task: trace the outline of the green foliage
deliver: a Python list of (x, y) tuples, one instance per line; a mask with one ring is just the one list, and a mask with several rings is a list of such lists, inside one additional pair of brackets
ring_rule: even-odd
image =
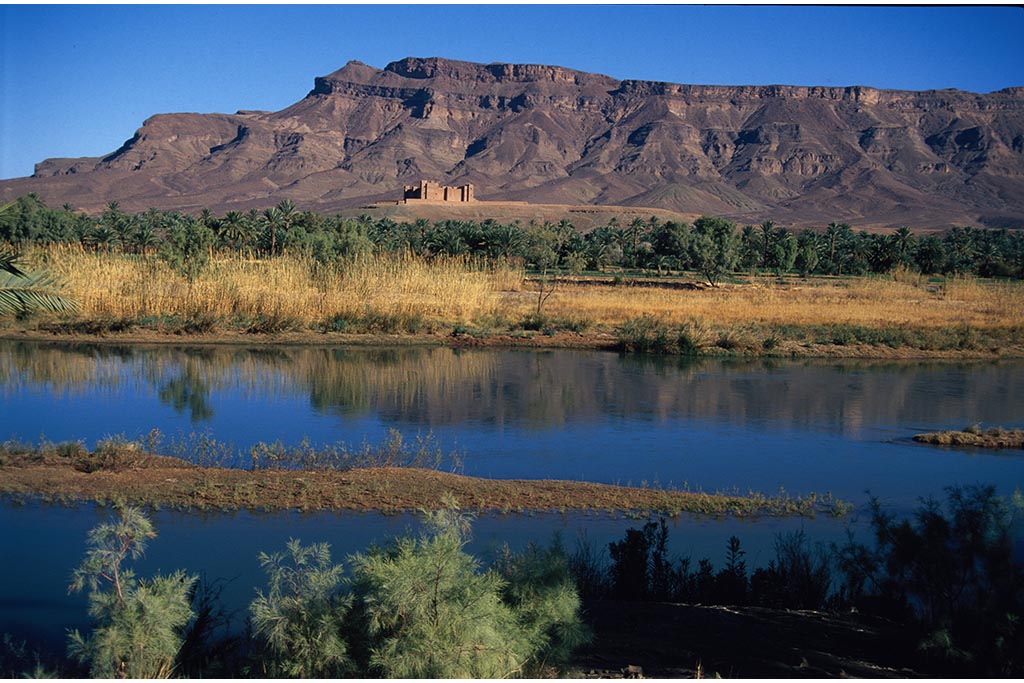
[(614, 219), (581, 236), (568, 220), (528, 225), (452, 220), (397, 223), (389, 218), (323, 216), (299, 209), (288, 199), (267, 210), (231, 211), (219, 218), (206, 209), (196, 218), (175, 212), (148, 211), (131, 216), (111, 202), (100, 216), (91, 217), (67, 207), (52, 210), (31, 194), (0, 205), (0, 241), (19, 247), (28, 244), (77, 243), (95, 251), (149, 254), (160, 244), (160, 254), (190, 280), (202, 270), (211, 248), (273, 256), (285, 252), (307, 255), (315, 268), (336, 267), (345, 260), (371, 251), (460, 255), (528, 264), (539, 271), (577, 272), (606, 267), (652, 270), (695, 269), (714, 284), (737, 268), (749, 271), (757, 268), (782, 273), (797, 269), (800, 275), (886, 273), (895, 268), (913, 267), (924, 273), (969, 273), (983, 277), (1024, 277), (1024, 232), (960, 227), (919, 239), (906, 226), (887, 234), (856, 232), (849, 225), (833, 222), (822, 230), (803, 230), (799, 235), (771, 221), (737, 230), (733, 224), (720, 218), (702, 217), (692, 225), (637, 218), (624, 228)]
[(734, 224), (722, 218), (702, 216), (694, 224), (688, 247), (689, 260), (704, 276), (712, 286), (716, 286), (722, 276), (734, 270), (739, 260), (739, 238)]
[(527, 639), (518, 630), (512, 610), (501, 602), (502, 579), (494, 572), (480, 572), (478, 561), (464, 552), (469, 519), (456, 510), (447, 509), (427, 515), (427, 531), (419, 537), (406, 537), (398, 540), (389, 551), (357, 556), (354, 560), (355, 590), (359, 604), (364, 611), (370, 646), (369, 668), (388, 678), (462, 678), (509, 677), (519, 671), (526, 662)]
[(506, 562), (507, 581), (495, 570), (482, 570), (478, 561), (463, 550), (468, 538), (470, 520), (450, 499), (446, 508), (428, 514), (423, 534), (398, 539), (391, 548), (353, 557), (356, 610), (366, 635), (366, 664), (372, 672), (388, 677), (504, 678), (536, 672), (545, 664), (564, 659), (568, 651), (585, 637), (577, 615), (578, 600), (567, 581), (564, 560), (558, 551), (529, 553)]
[(569, 573), (569, 560), (558, 538), (546, 548), (531, 543), (523, 553), (515, 555), (506, 551), (497, 568), (506, 581), (502, 594), (504, 602), (511, 606), (534, 656), (523, 671), (528, 677), (540, 677), (549, 673), (548, 666), (560, 668), (568, 664), (573, 650), (589, 641), (592, 635), (580, 619), (581, 601), (577, 588)]
[(63, 294), (64, 284), (42, 270), (26, 271), (18, 264), (19, 254), (13, 249), (0, 245), (0, 316), (13, 314), (23, 316), (35, 311), (69, 312), (78, 310), (79, 306), (77, 302)]
[(99, 525), (88, 534), (90, 549), (73, 575), (70, 591), (89, 589), (89, 613), (95, 623), (92, 632), (87, 638), (75, 630), (69, 635), (69, 655), (88, 667), (92, 676), (100, 678), (154, 678), (171, 676), (183, 641), (182, 632), (193, 615), (190, 605), (191, 591), (196, 578), (179, 571), (167, 576), (158, 575), (150, 579), (137, 579), (130, 567), (125, 566), (126, 560), (141, 558), (149, 539), (156, 536), (151, 523), (142, 511), (133, 507), (119, 507), (116, 521)]
[(187, 217), (173, 224), (166, 234), (164, 243), (159, 252), (161, 258), (190, 282), (193, 282), (208, 265), (212, 249), (216, 241), (216, 235), (213, 230), (202, 222)]
[(291, 539), (287, 545), (288, 553), (260, 554), (259, 561), (268, 578), (269, 588), (266, 594), (260, 593), (250, 606), (251, 620), (255, 635), (265, 648), (260, 663), (263, 675), (279, 677), (317, 678), (334, 678), (350, 672), (351, 664), (341, 626), (349, 607), (349, 600), (339, 592), (342, 572), (342, 566), (332, 564), (328, 544), (319, 544), (303, 547), (297, 539)]

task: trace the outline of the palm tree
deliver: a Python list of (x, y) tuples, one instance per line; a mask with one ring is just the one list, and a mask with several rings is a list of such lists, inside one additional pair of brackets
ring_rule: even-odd
[(896, 230), (893, 236), (893, 240), (897, 259), (900, 264), (908, 264), (911, 260), (912, 253), (916, 241), (915, 237), (908, 227), (902, 226)]
[(631, 222), (629, 227), (631, 236), (631, 248), (634, 253), (637, 251), (639, 237), (639, 233), (642, 229), (646, 228), (646, 224), (642, 218), (638, 217)]
[[(42, 310), (57, 312), (70, 312), (78, 309), (78, 303), (60, 292), (64, 285), (42, 271), (25, 272), (17, 265), (18, 253), (5, 247), (0, 249), (0, 288), (0, 315), (23, 315), (30, 312)], [(0, 211), (5, 210), (6, 204)]]
[(281, 226), (283, 233), (283, 237), (287, 236), (291, 230), (294, 222), (299, 218), (299, 214), (294, 203), (289, 199), (283, 199), (276, 207), (280, 214)]
[(502, 256), (506, 262), (510, 261), (513, 254), (521, 251), (524, 243), (524, 236), (521, 230), (513, 225), (502, 225), (490, 231), (489, 238), (489, 242), (493, 256)]
[(762, 239), (763, 245), (762, 268), (768, 269), (769, 265), (770, 251), (772, 241), (774, 225), (774, 221), (770, 220), (766, 220), (759, 225), (763, 235)]
[(263, 217), (270, 234), (270, 252), (273, 256), (276, 252), (276, 236), (278, 228), (281, 226), (281, 211), (276, 207), (264, 210)]
[(223, 244), (236, 249), (245, 236), (245, 218), (241, 212), (232, 210), (226, 213), (222, 220), (218, 222), (217, 233)]
[(826, 227), (825, 235), (828, 242), (828, 257), (829, 269), (833, 270), (836, 259), (836, 250), (839, 245), (840, 238), (850, 226), (833, 221)]

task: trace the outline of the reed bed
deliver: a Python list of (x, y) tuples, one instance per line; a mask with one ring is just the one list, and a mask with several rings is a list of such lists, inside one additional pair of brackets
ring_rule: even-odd
[(239, 255), (216, 255), (192, 282), (176, 272), (170, 265), (154, 257), (90, 252), (77, 247), (57, 246), (30, 254), (67, 283), (67, 292), (81, 303), (80, 319), (120, 319), (138, 321), (168, 316), (186, 319), (204, 318), (218, 320), (286, 320), (292, 328), (307, 328), (337, 316), (353, 318), (368, 314), (405, 318), (415, 317), (426, 323), (463, 322), (493, 313), (498, 301), (495, 288), (509, 288), (522, 281), (522, 270), (491, 266), (456, 257), (426, 260), (410, 254), (373, 255), (325, 266), (299, 256), (287, 255), (270, 259), (254, 259)]
[(814, 278), (750, 278), (747, 282), (687, 289), (646, 285), (559, 282), (538, 312), (540, 283), (526, 280), (522, 268), (459, 257), (426, 259), (409, 253), (373, 255), (327, 265), (294, 254), (260, 260), (242, 255), (213, 254), (208, 266), (190, 281), (157, 257), (90, 252), (77, 247), (62, 246), (36, 250), (28, 255), (68, 282), (68, 293), (81, 303), (81, 310), (64, 320), (78, 326), (64, 331), (91, 331), (88, 321), (106, 321), (104, 331), (118, 331), (117, 320), (129, 325), (168, 326), (162, 331), (205, 332), (221, 327), (257, 332), (316, 331), (367, 333), (434, 333), (509, 334), (517, 330), (595, 332), (609, 332), (642, 315), (676, 326), (694, 323), (726, 337), (751, 326), (787, 337), (790, 329), (832, 326), (866, 329), (942, 330), (958, 326), (979, 330), (996, 330), (1016, 344), (1024, 327), (1024, 283), (983, 281), (972, 278), (950, 278), (935, 282), (898, 272), (886, 277)]

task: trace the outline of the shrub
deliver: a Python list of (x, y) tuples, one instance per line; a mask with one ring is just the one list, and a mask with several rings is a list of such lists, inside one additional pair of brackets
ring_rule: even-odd
[(550, 674), (548, 667), (562, 667), (568, 664), (573, 649), (588, 642), (591, 634), (580, 619), (581, 600), (569, 571), (569, 560), (557, 538), (547, 549), (531, 543), (523, 553), (513, 555), (506, 550), (497, 569), (506, 581), (502, 594), (503, 601), (512, 608), (534, 655), (522, 672), (529, 677), (540, 677)]
[[(397, 540), (389, 550), (375, 550), (353, 558), (356, 622), (364, 625), (366, 637), (365, 652), (367, 670), (388, 677), (433, 677), (458, 678), (508, 677), (534, 671), (551, 654), (560, 655), (576, 641), (580, 633), (574, 598), (552, 559), (536, 556), (513, 561), (508, 583), (495, 570), (482, 571), (477, 560), (463, 551), (468, 538), (469, 520), (450, 499), (446, 508), (427, 514), (425, 531), (418, 537), (408, 536)], [(528, 585), (532, 577), (541, 581), (532, 588)]]
[(709, 332), (703, 324), (697, 321), (690, 321), (680, 327), (677, 336), (677, 341), (678, 353), (685, 355), (694, 356), (699, 354), (708, 344)]
[(266, 594), (260, 592), (249, 608), (254, 634), (262, 644), (261, 674), (276, 677), (316, 678), (334, 678), (348, 673), (351, 667), (342, 628), (350, 601), (339, 593), (342, 570), (341, 565), (332, 565), (328, 544), (319, 544), (303, 547), (299, 540), (291, 539), (287, 545), (288, 553), (260, 554), (259, 561), (268, 577), (269, 589)]
[(668, 529), (663, 517), (658, 523), (649, 522), (641, 529), (628, 529), (622, 541), (609, 543), (609, 548), (612, 560), (610, 571), (611, 595), (620, 599), (638, 600), (647, 599), (669, 599), (675, 591), (676, 577), (667, 558), (667, 547)]
[(804, 532), (800, 530), (789, 534), (779, 534), (775, 540), (775, 559), (769, 562), (768, 567), (756, 570), (750, 578), (750, 590), (759, 604), (770, 607), (796, 609), (820, 609), (825, 606), (830, 596), (832, 584), (832, 565), (830, 556), (823, 546), (810, 547)]
[(575, 583), (581, 597), (585, 600), (606, 595), (608, 591), (608, 571), (603, 558), (599, 557), (599, 552), (584, 534), (577, 539), (576, 549), (567, 561), (567, 568)]
[(742, 345), (741, 339), (735, 331), (729, 330), (721, 330), (717, 340), (715, 346), (724, 350), (738, 350)]
[(134, 468), (140, 463), (143, 453), (138, 443), (126, 440), (124, 437), (118, 436), (106, 439), (97, 443), (96, 448), (91, 452), (77, 445), (69, 445), (64, 453), (71, 459), (72, 466), (75, 470), (86, 473), (90, 473), (98, 471), (109, 471), (116, 472)]
[(996, 495), (992, 486), (949, 487), (944, 511), (937, 501), (927, 499), (911, 520), (897, 521), (893, 515), (883, 512), (877, 500), (871, 502), (871, 524), (875, 538), (874, 549), (851, 541), (839, 550), (840, 565), (846, 575), (848, 596), (857, 607), (893, 618), (908, 619), (920, 630), (921, 650), (942, 660), (942, 667), (962, 665), (961, 671), (970, 675), (1011, 676), (1024, 673), (1024, 626), (1024, 569), (1014, 555), (1012, 531), (1015, 515), (1024, 510), (1024, 500), (1017, 491), (1011, 503)]
[(75, 570), (69, 590), (76, 592), (89, 588), (89, 614), (95, 623), (91, 635), (85, 638), (76, 629), (69, 635), (69, 654), (88, 668), (91, 675), (97, 678), (164, 678), (170, 677), (183, 642), (182, 632), (193, 615), (190, 605), (191, 590), (197, 578), (179, 571), (167, 576), (158, 575), (148, 580), (135, 578), (133, 570), (123, 565), (127, 559), (138, 559), (144, 552), (148, 540), (156, 536), (150, 521), (138, 508), (119, 507), (117, 521), (99, 525), (90, 532), (88, 538), (90, 549), (80, 566)]
[(670, 329), (660, 319), (650, 315), (644, 315), (627, 320), (618, 329), (618, 337), (617, 344), (619, 349), (626, 352), (653, 353), (670, 353), (675, 351), (675, 347), (671, 340)]
[(303, 327), (301, 321), (294, 317), (275, 313), (268, 314), (260, 314), (253, 319), (246, 328), (246, 333), (253, 334), (275, 334), (283, 332), (300, 330)]
[(546, 328), (551, 322), (548, 316), (542, 313), (532, 313), (525, 316), (521, 321), (520, 326), (523, 330), (534, 331), (540, 331)]

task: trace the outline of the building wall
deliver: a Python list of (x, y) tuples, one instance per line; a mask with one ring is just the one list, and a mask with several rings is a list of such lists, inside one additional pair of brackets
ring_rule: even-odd
[(463, 203), (475, 201), (474, 188), (472, 184), (468, 184), (456, 187), (450, 186), (444, 186), (432, 181), (421, 180), (419, 185), (404, 186), (403, 202), (414, 201), (447, 202)]

